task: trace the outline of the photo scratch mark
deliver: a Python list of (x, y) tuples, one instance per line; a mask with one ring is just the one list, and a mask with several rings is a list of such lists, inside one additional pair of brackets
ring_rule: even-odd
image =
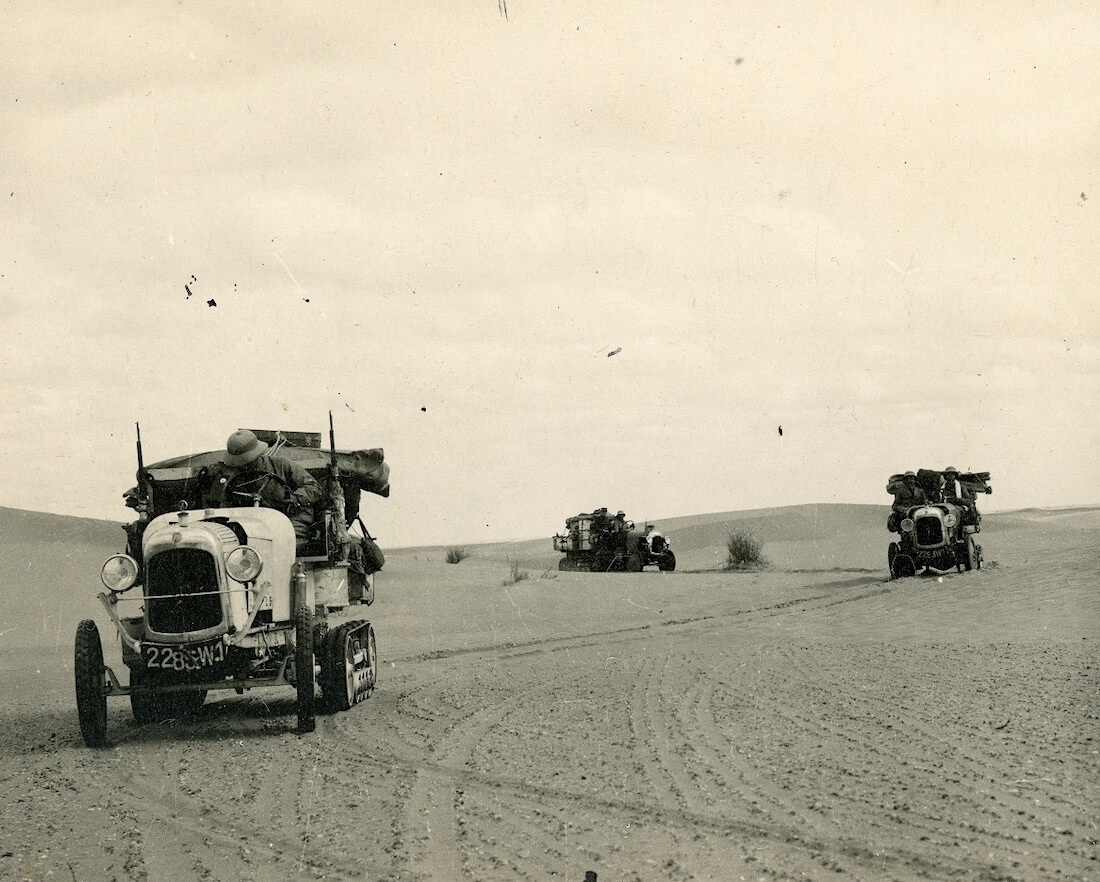
[(903, 269), (889, 259), (885, 259), (885, 262), (892, 268), (899, 273), (906, 276), (910, 274), (920, 272), (919, 268), (913, 268), (912, 263), (910, 259), (909, 268)]
[(505, 587), (504, 591), (505, 595), (509, 600), (511, 602), (512, 606), (524, 628), (527, 631), (528, 635), (532, 635), (532, 632), (523, 616), (522, 612), (515, 602), (510, 592)]
[(300, 293), (305, 294), (304, 290), (289, 269), (278, 252), (277, 251), (273, 254), (282, 266), (293, 283)]

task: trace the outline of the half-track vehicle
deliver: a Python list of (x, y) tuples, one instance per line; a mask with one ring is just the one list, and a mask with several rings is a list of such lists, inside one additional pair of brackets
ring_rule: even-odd
[(106, 663), (96, 621), (85, 618), (76, 630), (74, 656), (76, 699), (81, 733), (88, 747), (102, 747), (107, 741), (107, 697), (128, 696), (135, 721), (143, 723), (197, 714), (209, 691), (287, 685), (296, 688), (297, 729), (304, 734), (315, 728), (315, 692), (318, 682), (328, 711), (344, 711), (371, 696), (377, 681), (376, 635), (369, 619), (329, 622), (329, 615), (350, 605), (356, 586), (373, 600), (373, 582), (354, 578), (354, 545), (360, 544), (360, 569), (380, 568), (381, 553), (347, 532), (349, 509), (357, 515), (360, 491), (389, 496), (389, 470), (381, 450), (336, 451), (330, 420), (330, 451), (322, 450), (320, 433), (254, 432), (280, 456), (295, 461), (317, 479), (325, 491), (308, 537), (300, 541), (286, 512), (272, 506), (270, 489), (279, 485), (277, 476), (252, 477), (226, 489), (224, 508), (205, 508), (201, 500), (224, 451), (193, 454), (144, 466), (138, 429), (138, 485), (124, 495), (139, 519), (126, 527), (128, 552), (114, 555), (104, 563), (100, 577), (107, 590), (97, 595), (121, 638), (122, 663), (130, 670), (126, 684)]
[(673, 571), (676, 566), (676, 558), (669, 541), (651, 525), (646, 524), (642, 530), (637, 530), (633, 521), (627, 520), (622, 510), (611, 516), (605, 506), (590, 513), (582, 513), (566, 519), (566, 532), (553, 537), (554, 549), (566, 554), (559, 562), (559, 571), (618, 571), (639, 572), (649, 566), (655, 566), (664, 571)]
[(887, 554), (890, 577), (894, 579), (927, 573), (942, 574), (954, 569), (958, 572), (980, 569), (983, 561), (982, 548), (975, 538), (980, 531), (981, 517), (976, 504), (977, 493), (992, 494), (989, 472), (955, 473), (959, 486), (958, 495), (945, 488), (945, 472), (920, 468), (915, 474), (915, 482), (924, 500), (911, 506), (905, 502), (913, 497), (903, 487), (905, 476), (901, 474), (892, 475), (887, 483), (887, 492), (895, 495), (897, 501), (887, 521), (887, 529), (900, 536), (889, 544)]

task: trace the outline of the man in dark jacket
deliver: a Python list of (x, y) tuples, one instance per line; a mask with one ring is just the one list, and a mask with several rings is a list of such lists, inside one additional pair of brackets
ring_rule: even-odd
[(916, 472), (907, 471), (904, 475), (902, 484), (896, 487), (894, 491), (895, 499), (891, 509), (898, 514), (899, 519), (906, 517), (911, 507), (927, 503), (927, 497), (924, 491), (917, 482)]
[(211, 470), (212, 481), (203, 496), (203, 506), (218, 507), (250, 505), (258, 498), (261, 505), (283, 511), (292, 522), (299, 545), (308, 539), (310, 528), (316, 517), (315, 508), (324, 495), (322, 486), (302, 467), (289, 459), (268, 453), (268, 445), (249, 430), (239, 430), (229, 436), (223, 461)]

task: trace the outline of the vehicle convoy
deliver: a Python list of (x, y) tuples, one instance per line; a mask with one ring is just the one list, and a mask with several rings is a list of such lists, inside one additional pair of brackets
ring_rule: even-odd
[(887, 491), (896, 497), (886, 528), (900, 537), (889, 544), (887, 553), (890, 575), (893, 580), (925, 573), (942, 574), (954, 568), (958, 571), (981, 569), (983, 560), (982, 549), (974, 537), (980, 532), (981, 516), (976, 504), (977, 493), (992, 494), (989, 472), (959, 473), (952, 469), (942, 471), (922, 469), (891, 476), (887, 484)]
[(656, 566), (663, 571), (673, 571), (676, 565), (676, 558), (667, 539), (650, 525), (638, 531), (632, 521), (626, 520), (624, 512), (620, 511), (612, 517), (604, 507), (566, 519), (566, 533), (553, 536), (554, 549), (566, 554), (559, 562), (559, 571), (619, 571), (638, 572), (649, 566)]
[(287, 513), (271, 505), (269, 491), (281, 482), (275, 474), (228, 481), (223, 508), (204, 507), (202, 501), (225, 451), (194, 454), (143, 466), (139, 428), (137, 486), (123, 496), (140, 517), (127, 527), (128, 548), (105, 561), (100, 577), (107, 590), (97, 595), (118, 631), (128, 682), (105, 664), (99, 630), (92, 618), (80, 622), (75, 635), (74, 665), (77, 709), (82, 736), (90, 748), (107, 744), (107, 697), (128, 696), (138, 724), (197, 714), (209, 691), (287, 685), (296, 687), (297, 731), (310, 733), (315, 727), (315, 689), (318, 683), (328, 711), (343, 711), (371, 696), (377, 682), (377, 656), (374, 629), (367, 619), (329, 623), (329, 615), (350, 605), (357, 587), (367, 603), (373, 600), (373, 586), (353, 569), (381, 569), (381, 552), (347, 531), (350, 522), (357, 519), (360, 491), (389, 496), (389, 470), (381, 450), (336, 451), (330, 416), (330, 450), (322, 450), (320, 433), (254, 432), (280, 456), (300, 464), (324, 489), (308, 536), (299, 542)]

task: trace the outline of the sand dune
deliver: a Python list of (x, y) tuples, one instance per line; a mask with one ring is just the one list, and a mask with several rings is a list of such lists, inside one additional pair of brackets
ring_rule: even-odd
[[(111, 746), (96, 752), (84, 747), (77, 728), (71, 680), (71, 629), (94, 611), (100, 560), (122, 544), (117, 525), (0, 511), (6, 603), (0, 639), (0, 727), (2, 879), (164, 879), (578, 880), (595, 870), (600, 881), (793, 878), (1042, 880), (1097, 877), (1100, 746), (1097, 741), (1100, 617), (1094, 556), (1100, 509), (988, 514), (981, 535), (990, 566), (977, 573), (887, 581), (885, 507), (829, 505), (658, 520), (683, 557), (707, 567), (732, 524), (751, 525), (774, 563), (770, 571), (618, 574), (558, 573), (548, 539), (470, 548), (474, 556), (454, 566), (444, 563), (445, 548), (389, 549), (371, 615), (384, 665), (377, 694), (345, 714), (319, 717), (315, 734), (296, 736), (292, 688), (270, 689), (212, 699), (199, 720), (138, 727), (125, 701), (109, 701)], [(508, 585), (512, 560), (522, 561), (529, 578)], [(117, 664), (117, 644), (104, 627), (109, 662)], [(36, 524), (66, 539), (36, 541)]]
[(0, 508), (0, 585), (4, 586), (5, 602), (0, 618), (0, 659), (5, 651), (14, 647), (70, 648), (76, 623), (93, 612), (94, 593), (102, 588), (99, 579), (100, 568), (108, 555), (125, 550), (125, 535), (119, 523)]

